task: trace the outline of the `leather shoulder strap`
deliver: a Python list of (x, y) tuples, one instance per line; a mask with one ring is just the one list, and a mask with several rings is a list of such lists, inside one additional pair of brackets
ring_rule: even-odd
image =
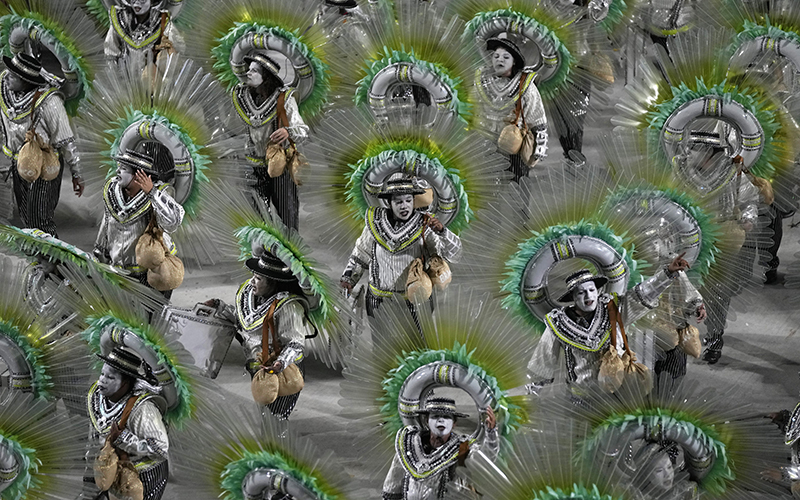
[(138, 396), (131, 396), (127, 401), (118, 425), (120, 430), (124, 430), (126, 426), (129, 417), (135, 404), (138, 399)]
[(289, 127), (288, 120), (285, 108), (286, 92), (281, 92), (277, 100), (277, 112), (279, 120), (279, 126), (287, 128)]
[(271, 340), (276, 357), (280, 354), (281, 348), (274, 322), (274, 314), (278, 300), (274, 298), (262, 323), (262, 364), (266, 363), (269, 356), (269, 346)]

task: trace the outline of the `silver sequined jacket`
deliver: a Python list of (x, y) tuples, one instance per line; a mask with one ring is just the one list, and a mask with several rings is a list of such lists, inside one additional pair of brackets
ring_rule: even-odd
[(308, 135), (309, 128), (305, 123), (299, 113), (297, 103), (293, 96), (294, 89), (285, 87), (275, 92), (260, 105), (256, 105), (249, 87), (244, 84), (239, 84), (232, 90), (232, 100), (237, 113), (247, 126), (248, 133), (245, 150), (249, 162), (264, 166), (266, 149), (269, 143), (269, 136), (280, 127), (278, 123), (277, 104), (278, 98), (281, 92), (287, 92), (284, 105), (289, 126), (287, 128), (290, 139), (296, 143), (301, 143)]
[(369, 270), (369, 285), (372, 295), (383, 297), (398, 293), (405, 293), (408, 269), (413, 260), (423, 255), (423, 231), (425, 248), (428, 256), (437, 255), (450, 262), (457, 262), (460, 258), (462, 249), (459, 237), (446, 228), (442, 233), (437, 233), (423, 224), (423, 213), (416, 210), (407, 221), (393, 224), (387, 209), (373, 206), (367, 212), (365, 219), (365, 227), (355, 245), (341, 279), (355, 285), (361, 277), (364, 270)]
[(7, 87), (7, 70), (0, 74), (0, 96), (1, 122), (3, 134), (3, 152), (7, 158), (16, 160), (19, 152), (25, 142), (25, 136), (31, 125), (33, 99), (37, 90), (43, 91), (36, 101), (33, 117), (36, 122), (35, 131), (43, 140), (57, 150), (74, 177), (80, 176), (79, 161), (74, 136), (64, 106), (62, 95), (55, 88), (43, 89), (35, 89), (27, 93), (21, 94), (10, 91)]
[(257, 359), (262, 350), (262, 329), (264, 320), (272, 303), (277, 301), (273, 317), (282, 350), (278, 360), (282, 361), (284, 368), (293, 363), (298, 363), (303, 360), (305, 338), (313, 334), (313, 328), (307, 320), (304, 304), (305, 298), (286, 292), (280, 292), (268, 298), (257, 297), (253, 292), (253, 283), (249, 280), (241, 285), (237, 293), (235, 305), (226, 305), (224, 315), (231, 321), (236, 324), (243, 339), (243, 348), (246, 359), (250, 362)]
[[(488, 131), (494, 138), (499, 137), (501, 131), (508, 124), (513, 122), (522, 72), (509, 79), (492, 75), (486, 68), (479, 73), (476, 85), (481, 104), (479, 117), (481, 129)], [(521, 127), (523, 119), (528, 128), (543, 136), (546, 145), (547, 129), (547, 120), (541, 96), (533, 80), (533, 74), (527, 74), (527, 78), (523, 84), (522, 101), (522, 114), (516, 125)]]
[[(563, 351), (566, 364), (566, 375), (568, 383), (575, 389), (594, 386), (597, 382), (602, 352), (609, 341), (610, 331), (610, 322), (606, 306), (613, 298), (607, 294), (600, 294), (593, 318), (585, 325), (579, 324), (568, 316), (564, 308), (555, 309), (548, 314), (546, 320), (547, 328), (538, 343), (528, 364), (528, 370), (534, 383), (553, 379), (556, 371), (561, 363), (560, 359)], [(637, 285), (626, 296), (619, 298), (619, 307), (630, 343), (633, 343), (632, 333), (628, 326), (652, 309), (658, 306), (660, 296), (673, 281), (663, 269), (649, 279)], [(621, 356), (624, 352), (621, 333), (617, 331), (617, 348)]]
[[(109, 11), (110, 26), (104, 42), (104, 52), (107, 58), (117, 60), (122, 59), (138, 67), (154, 62), (153, 55), (153, 50), (161, 34), (161, 12), (157, 9), (151, 9), (149, 18), (133, 27), (134, 15), (132, 9), (113, 6)], [(184, 52), (184, 39), (168, 18), (164, 31), (164, 36), (168, 38), (176, 52)]]
[(102, 262), (137, 273), (146, 271), (136, 264), (135, 247), (139, 238), (146, 230), (152, 214), (155, 214), (157, 224), (164, 232), (164, 242), (174, 255), (176, 251), (169, 234), (175, 232), (181, 225), (185, 209), (172, 197), (174, 190), (170, 185), (156, 181), (149, 194), (142, 191), (127, 200), (123, 190), (115, 176), (104, 185), (103, 194), (105, 209), (94, 247), (94, 255)]
[[(157, 405), (152, 401), (153, 395), (141, 389), (134, 389), (133, 395), (138, 398), (130, 414), (126, 427), (112, 444), (118, 449), (127, 453), (135, 467), (140, 474), (167, 460), (168, 456), (169, 441), (166, 428), (163, 422), (162, 415)], [(93, 384), (88, 396), (89, 415), (91, 420), (90, 439), (92, 444), (90, 453), (95, 454), (99, 453), (111, 428), (111, 424), (120, 420), (129, 395), (114, 403), (103, 396), (97, 391), (97, 384)]]
[(483, 441), (477, 445), (467, 436), (453, 432), (445, 444), (427, 454), (423, 448), (423, 430), (417, 426), (408, 426), (398, 431), (395, 440), (395, 455), (384, 483), (382, 495), (382, 500), (433, 500), (443, 498), (457, 490), (466, 490), (469, 486), (457, 472), (458, 454), (461, 443), (470, 441), (469, 454), (464, 465), (469, 468), (470, 455), (480, 451), (492, 460), (496, 459), (499, 449), (498, 432), (496, 428), (485, 432)]

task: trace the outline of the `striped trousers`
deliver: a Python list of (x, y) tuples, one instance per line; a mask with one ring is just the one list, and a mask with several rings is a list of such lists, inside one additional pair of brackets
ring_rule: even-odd
[(55, 210), (59, 200), (64, 167), (62, 160), (61, 168), (57, 177), (49, 182), (39, 179), (31, 183), (24, 180), (18, 175), (16, 160), (12, 165), (12, 170), (14, 194), (24, 228), (36, 228), (51, 234), (57, 237), (57, 233), (54, 218)]

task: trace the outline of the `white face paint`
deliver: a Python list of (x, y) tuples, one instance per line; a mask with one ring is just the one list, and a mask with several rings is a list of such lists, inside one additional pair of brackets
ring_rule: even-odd
[(428, 425), (430, 430), (431, 436), (435, 436), (443, 440), (447, 439), (451, 433), (454, 425), (454, 420), (451, 415), (437, 414), (429, 414), (428, 419)]
[(253, 292), (256, 296), (263, 297), (268, 296), (274, 287), (273, 288), (274, 282), (268, 278), (260, 274), (254, 273), (252, 280), (253, 288)]
[(261, 67), (256, 61), (251, 62), (247, 72), (246, 73), (246, 80), (245, 82), (247, 86), (255, 88), (260, 86), (264, 82), (263, 77), (261, 71), (262, 71)]
[(400, 195), (393, 195), (390, 201), (391, 210), (395, 218), (401, 221), (405, 221), (409, 219), (413, 212), (414, 197), (410, 194), (402, 194)]
[(134, 12), (137, 16), (149, 13), (151, 6), (151, 0), (131, 0), (130, 4)]
[(105, 397), (111, 396), (117, 393), (122, 387), (124, 380), (122, 373), (107, 364), (104, 364), (97, 385), (97, 389), (100, 394)]
[(512, 69), (514, 63), (514, 59), (510, 52), (500, 46), (492, 53), (492, 64), (494, 71), (497, 76), (510, 77)]
[(125, 165), (118, 165), (117, 177), (119, 185), (123, 188), (127, 188), (130, 184), (135, 174), (135, 170), (129, 166)]
[(596, 310), (598, 296), (599, 294), (595, 284), (592, 280), (584, 283), (579, 284), (573, 292), (573, 299), (577, 308), (583, 312), (592, 312)]
[(656, 459), (650, 479), (651, 484), (656, 488), (662, 491), (666, 491), (672, 487), (674, 479), (674, 468), (671, 461), (666, 453), (663, 453)]

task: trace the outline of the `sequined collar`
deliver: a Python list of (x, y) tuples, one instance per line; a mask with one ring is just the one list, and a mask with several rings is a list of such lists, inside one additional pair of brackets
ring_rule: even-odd
[(146, 392), (135, 391), (126, 395), (115, 403), (102, 396), (97, 389), (97, 382), (95, 382), (90, 389), (87, 398), (89, 414), (93, 427), (101, 434), (109, 433), (112, 422), (119, 422), (127, 402), (132, 395), (138, 396), (134, 407), (152, 395)]
[[(105, 204), (111, 215), (121, 224), (127, 224), (147, 214), (151, 206), (151, 200), (143, 190), (128, 200), (125, 199), (124, 189), (119, 184), (118, 180), (115, 176), (104, 185), (103, 196)], [(161, 189), (165, 184), (157, 187)]]
[(239, 84), (234, 89), (232, 93), (233, 104), (239, 115), (246, 124), (250, 126), (257, 127), (263, 126), (274, 119), (276, 115), (277, 101), (280, 91), (275, 92), (259, 105), (256, 105), (249, 87), (244, 84)]
[(259, 302), (257, 297), (253, 292), (254, 287), (251, 280), (249, 280), (241, 285), (237, 293), (236, 304), (237, 319), (244, 330), (249, 331), (261, 326), (269, 308), (273, 301), (278, 301), (275, 311), (277, 312), (283, 305), (292, 300), (300, 300), (299, 296), (285, 292), (280, 292), (270, 297), (262, 302)]
[(149, 18), (144, 22), (138, 24), (135, 29), (131, 29), (134, 16), (132, 12), (126, 9), (120, 9), (116, 6), (112, 6), (109, 12), (110, 21), (114, 29), (121, 39), (128, 45), (135, 49), (141, 49), (157, 41), (161, 34), (161, 12), (157, 9), (151, 9)]
[(400, 430), (396, 436), (395, 446), (397, 455), (399, 457), (406, 472), (416, 479), (423, 479), (435, 474), (457, 463), (460, 446), (462, 442), (467, 441), (467, 437), (456, 433), (452, 433), (449, 440), (442, 446), (434, 450), (429, 454), (424, 452), (421, 429), (417, 426), (407, 426)]
[(366, 223), (377, 242), (388, 251), (393, 253), (404, 250), (422, 236), (425, 226), (422, 221), (422, 213), (416, 210), (407, 221), (400, 223), (395, 229), (389, 219), (389, 210), (379, 207), (372, 207), (368, 209), (366, 216)]
[(569, 318), (564, 309), (556, 309), (547, 314), (545, 320), (548, 326), (559, 339), (570, 346), (586, 351), (595, 352), (600, 350), (606, 343), (609, 337), (610, 323), (606, 305), (613, 298), (606, 293), (599, 296), (596, 310), (590, 325), (586, 328)]
[[(0, 75), (0, 95), (3, 97), (0, 100), (0, 106), (4, 115), (13, 121), (19, 121), (29, 116), (33, 108), (33, 99), (37, 89), (33, 89), (29, 92), (22, 94), (14, 92), (9, 89), (6, 77), (8, 70), (4, 70)], [(40, 95), (39, 102), (47, 95), (55, 89), (49, 89), (49, 91)]]

